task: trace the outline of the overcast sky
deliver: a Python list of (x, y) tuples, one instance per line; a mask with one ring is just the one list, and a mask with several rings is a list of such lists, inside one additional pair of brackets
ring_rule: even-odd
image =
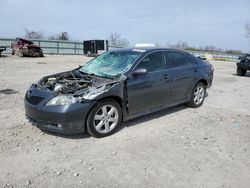
[(179, 41), (184, 41), (191, 45), (196, 47), (210, 45), (226, 49), (238, 49), (245, 52), (250, 50), (250, 40), (245, 39), (245, 23), (250, 20), (250, 0), (224, 0), (222, 1), (214, 0), (119, 0), (38, 0), (0, 0), (0, 37), (15, 37), (24, 35), (24, 28), (31, 30), (41, 31), (46, 35), (56, 34), (62, 31), (67, 31), (73, 40), (96, 39), (108, 38), (111, 32), (121, 33), (121, 35), (129, 40), (131, 45), (137, 43), (152, 42), (156, 42), (163, 45), (175, 43)]

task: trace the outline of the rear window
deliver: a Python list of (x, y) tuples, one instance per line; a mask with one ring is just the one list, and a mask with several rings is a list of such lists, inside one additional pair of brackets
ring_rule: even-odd
[(166, 51), (168, 52), (164, 52), (165, 58), (166, 58), (167, 68), (169, 69), (173, 68), (189, 66), (190, 64), (189, 60), (183, 53), (171, 51)]

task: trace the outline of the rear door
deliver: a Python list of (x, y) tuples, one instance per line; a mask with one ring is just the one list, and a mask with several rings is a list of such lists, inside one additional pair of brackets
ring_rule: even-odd
[(132, 76), (127, 80), (127, 94), (129, 114), (134, 114), (146, 111), (157, 107), (163, 105), (168, 97), (170, 96), (169, 87), (166, 81), (167, 77), (166, 76), (166, 66), (164, 58), (163, 52), (153, 52), (142, 59), (135, 69), (140, 68), (145, 68), (147, 71), (146, 75)]
[(182, 101), (187, 99), (191, 91), (193, 86), (196, 79), (195, 79), (197, 72), (197, 64), (190, 60), (184, 52), (174, 51), (166, 51), (164, 53), (166, 61), (168, 73), (168, 75), (171, 80), (171, 101), (174, 103)]

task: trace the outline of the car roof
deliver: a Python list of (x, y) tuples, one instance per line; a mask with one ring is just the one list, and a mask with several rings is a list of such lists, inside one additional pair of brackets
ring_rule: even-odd
[(168, 50), (180, 52), (183, 52), (188, 53), (182, 50), (170, 48), (150, 47), (135, 47), (133, 48), (126, 48), (114, 49), (110, 51), (136, 51), (144, 53), (152, 52), (155, 51)]

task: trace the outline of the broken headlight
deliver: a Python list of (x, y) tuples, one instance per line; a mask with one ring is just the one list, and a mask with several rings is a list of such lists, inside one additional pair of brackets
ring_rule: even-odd
[(60, 95), (58, 96), (53, 98), (45, 105), (48, 106), (63, 105), (68, 105), (78, 102), (78, 98), (75, 97), (71, 95)]

